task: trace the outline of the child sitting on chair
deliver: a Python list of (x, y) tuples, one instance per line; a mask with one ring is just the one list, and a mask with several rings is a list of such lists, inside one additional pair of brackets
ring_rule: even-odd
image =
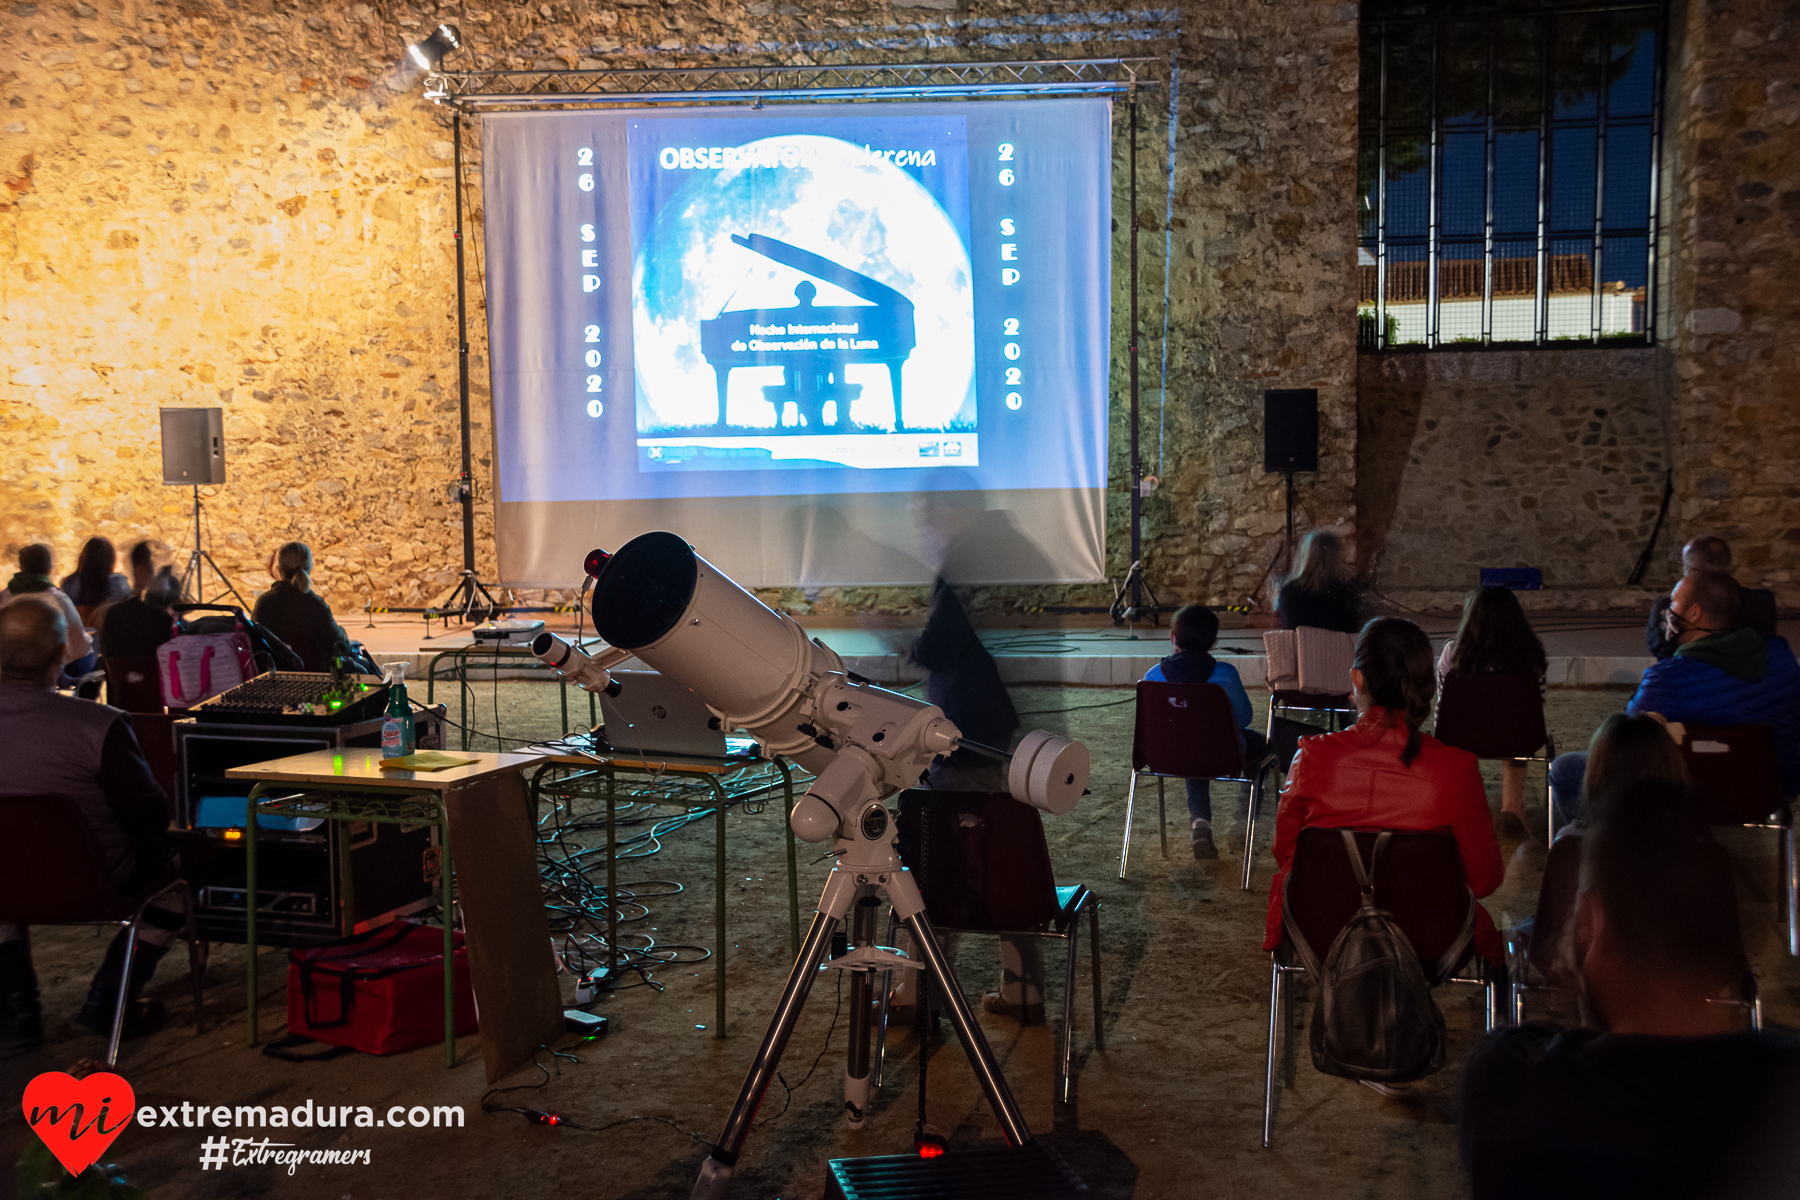
[[(1171, 641), (1175, 651), (1146, 672), (1145, 680), (1178, 683), (1209, 683), (1222, 687), (1231, 703), (1234, 720), (1243, 732), (1246, 755), (1251, 762), (1261, 759), (1266, 752), (1266, 738), (1250, 728), (1255, 714), (1235, 666), (1214, 659), (1211, 653), (1220, 625), (1216, 614), (1203, 606), (1191, 605), (1179, 609), (1172, 620)], [(1192, 849), (1197, 861), (1218, 858), (1212, 832), (1209, 780), (1192, 778), (1186, 782)], [(1240, 824), (1248, 813), (1250, 784), (1241, 783), (1238, 810)]]

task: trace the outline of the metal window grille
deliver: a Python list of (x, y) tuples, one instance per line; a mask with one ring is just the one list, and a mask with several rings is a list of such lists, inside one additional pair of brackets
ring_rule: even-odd
[(1364, 0), (1362, 20), (1359, 164), (1359, 346), (1369, 349), (1582, 344), (1644, 345), (1655, 341), (1658, 168), (1661, 134), (1665, 8), (1663, 4), (1510, 0), (1503, 8), (1442, 0)]

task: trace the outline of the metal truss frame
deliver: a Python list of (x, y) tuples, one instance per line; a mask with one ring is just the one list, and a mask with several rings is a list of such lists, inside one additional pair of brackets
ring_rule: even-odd
[(1086, 95), (1131, 95), (1160, 86), (1153, 74), (1167, 68), (1166, 58), (1139, 58), (802, 66), (763, 65), (678, 68), (440, 72), (426, 77), (425, 98), (466, 111), (627, 105), (813, 102), (832, 100), (952, 99)]

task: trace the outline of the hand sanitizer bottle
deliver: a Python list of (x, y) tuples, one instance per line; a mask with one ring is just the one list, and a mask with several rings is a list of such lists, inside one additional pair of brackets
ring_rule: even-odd
[(381, 750), (383, 759), (414, 754), (416, 743), (415, 722), (408, 702), (404, 679), (406, 663), (392, 663), (385, 669), (389, 690), (388, 704), (382, 726)]

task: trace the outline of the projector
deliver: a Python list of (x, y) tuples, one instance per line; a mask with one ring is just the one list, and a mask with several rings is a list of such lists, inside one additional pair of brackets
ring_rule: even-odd
[(544, 630), (544, 622), (540, 620), (495, 620), (477, 626), (471, 631), (475, 641), (504, 645), (528, 645)]

